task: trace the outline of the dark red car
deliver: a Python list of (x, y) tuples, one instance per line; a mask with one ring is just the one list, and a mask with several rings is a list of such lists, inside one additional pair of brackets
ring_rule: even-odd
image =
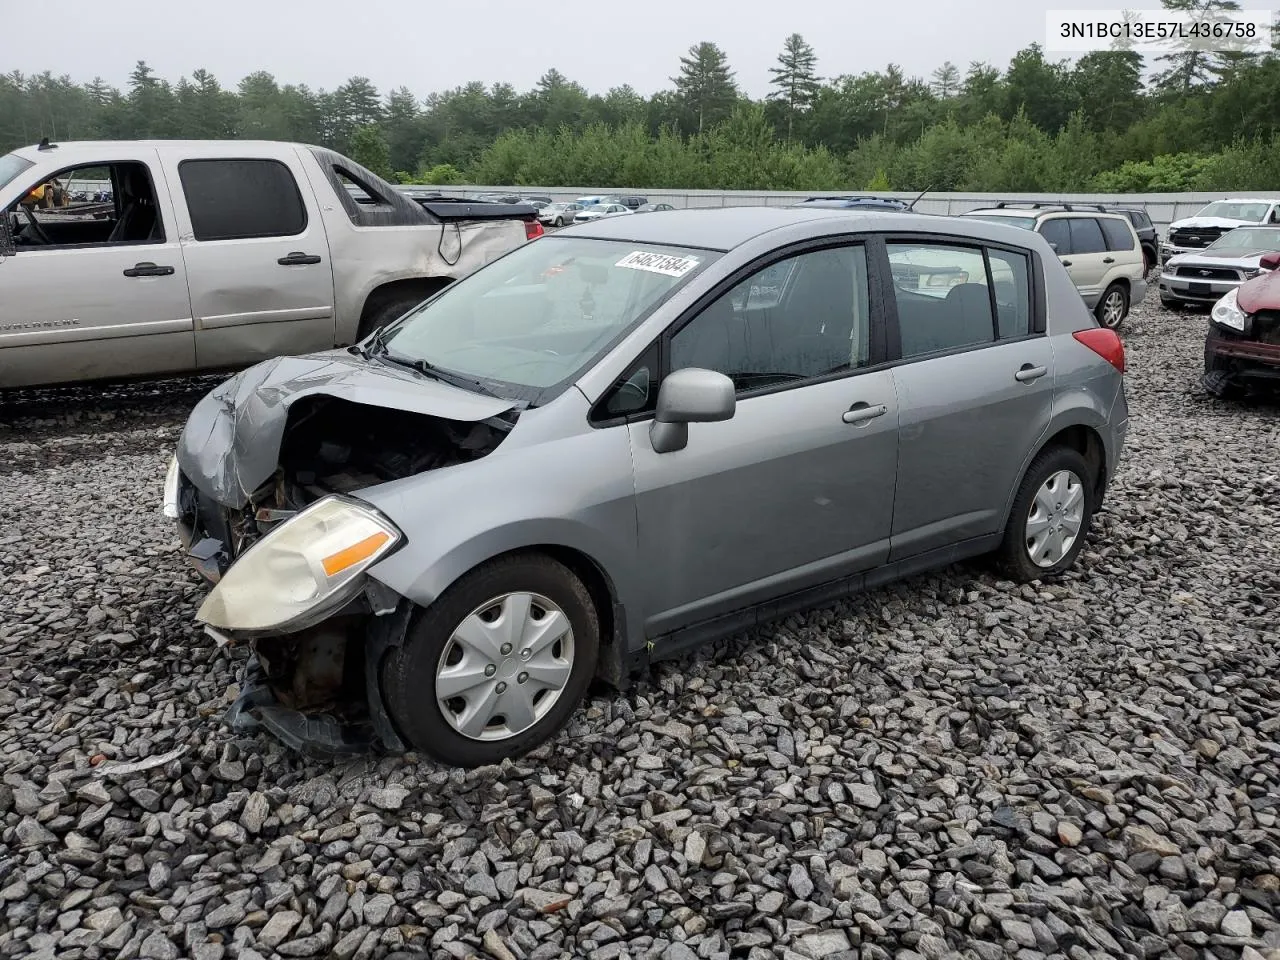
[(1260, 267), (1266, 272), (1230, 291), (1214, 305), (1205, 346), (1204, 367), (1204, 387), (1214, 396), (1227, 397), (1247, 387), (1280, 388), (1280, 253), (1271, 253), (1261, 258)]

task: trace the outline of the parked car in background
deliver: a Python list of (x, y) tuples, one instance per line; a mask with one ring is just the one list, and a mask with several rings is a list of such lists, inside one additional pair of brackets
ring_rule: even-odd
[(545, 225), (557, 227), (562, 227), (572, 222), (576, 214), (585, 208), (578, 202), (554, 202), (539, 210), (538, 215), (540, 221)]
[(792, 206), (812, 208), (828, 208), (897, 211), (907, 211), (909, 206), (906, 202), (892, 198), (880, 198), (872, 196), (815, 196), (797, 202)]
[(602, 218), (628, 214), (632, 213), (627, 207), (619, 203), (600, 203), (586, 208), (577, 212), (574, 217), (574, 223), (584, 223)]
[(1104, 212), (1119, 213), (1129, 219), (1139, 240), (1143, 254), (1147, 273), (1160, 266), (1161, 262), (1159, 233), (1145, 209), (1119, 206), (1099, 205), (1099, 211)]
[(1262, 261), (1268, 253), (1280, 252), (1280, 225), (1274, 226), (1244, 226), (1228, 231), (1203, 250), (1175, 255), (1164, 264), (1159, 281), (1160, 302), (1168, 308), (1189, 304), (1210, 306), (1231, 290), (1263, 272)]
[(536, 211), (540, 211), (550, 204), (550, 201), (544, 201), (536, 199), (522, 198), (521, 203), (527, 204), (535, 209)]
[(553, 203), (553, 198), (547, 195), (537, 194), (539, 195), (528, 194), (523, 197), (524, 202), (547, 204)]
[(663, 203), (646, 203), (635, 209), (634, 213), (642, 213), (668, 211), (675, 209), (671, 204)]
[(602, 203), (618, 203), (634, 211), (648, 202), (646, 198), (641, 196), (619, 195), (612, 195), (604, 199)]
[(1162, 256), (1167, 259), (1178, 254), (1204, 249), (1225, 233), (1238, 226), (1254, 224), (1280, 224), (1280, 201), (1265, 199), (1233, 198), (1214, 201), (1199, 210), (1193, 217), (1181, 219), (1170, 224), (1167, 241), (1162, 247)]
[(993, 207), (969, 211), (961, 215), (1015, 226), (1041, 234), (1057, 254), (1086, 303), (1106, 328), (1115, 329), (1124, 321), (1133, 302), (1139, 302), (1146, 296), (1147, 288), (1145, 261), (1136, 232), (1129, 219), (1117, 213), (1106, 213), (1070, 205), (1005, 201)]
[(1260, 271), (1258, 275), (1226, 293), (1212, 308), (1204, 355), (1204, 387), (1210, 393), (1223, 399), (1237, 395), (1247, 388), (1280, 389), (1280, 253), (1272, 252), (1260, 257)]
[(602, 204), (608, 201), (608, 198), (602, 195), (598, 196), (586, 196), (577, 198), (575, 202), (585, 208)]
[[(396, 188), (344, 156), (320, 147), (274, 142), (230, 141), (93, 141), (32, 146), (0, 156), (0, 388), (222, 370), (293, 352), (303, 352), (353, 343), (467, 273), (544, 232), (531, 207), (442, 198), (427, 188)], [(113, 201), (77, 217), (74, 208), (40, 211), (23, 201), (34, 188), (55, 178), (93, 177), (109, 172)]]
[(1120, 337), (1097, 324), (1043, 238), (993, 222), (896, 213), (745, 207), (606, 218), (547, 236), (478, 271), (356, 347), (264, 363), (217, 387), (193, 408), (165, 482), (164, 502), (196, 567), (215, 583), (196, 616), (218, 642), (253, 648), (232, 716), (236, 730), (268, 728), (293, 744), (340, 753), (376, 741), (394, 753), (411, 746), (457, 766), (491, 764), (529, 751), (565, 725), (594, 676), (621, 685), (645, 665), (772, 618), (980, 554), (993, 553), (1015, 581), (1052, 578), (1075, 564), (1123, 451), (1128, 421)]

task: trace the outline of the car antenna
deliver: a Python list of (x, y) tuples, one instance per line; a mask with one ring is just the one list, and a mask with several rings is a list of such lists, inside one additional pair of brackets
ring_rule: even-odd
[(37, 148), (40, 151), (46, 151), (58, 148), (56, 144), (51, 144), (48, 137), (46, 135), (40, 142)]
[(907, 211), (912, 211), (915, 205), (925, 194), (929, 192), (930, 188), (927, 188), (919, 194), (906, 208)]

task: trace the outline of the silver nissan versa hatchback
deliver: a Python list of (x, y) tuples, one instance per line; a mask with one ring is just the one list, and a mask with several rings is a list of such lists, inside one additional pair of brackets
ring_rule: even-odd
[(644, 664), (780, 615), (975, 555), (994, 553), (1017, 581), (1055, 576), (1075, 562), (1123, 449), (1127, 424), (1122, 341), (1097, 323), (1046, 241), (1030, 231), (968, 218), (804, 208), (730, 208), (604, 219), (528, 243), (446, 289), (354, 348), (265, 361), (218, 386), (193, 409), (165, 483), (164, 511), (176, 520), (191, 561), (214, 585), (197, 616), (217, 643), (252, 647), (231, 721), (238, 730), (264, 729), (305, 752), (419, 749), (453, 765), (483, 765), (527, 752), (565, 725), (594, 676), (621, 686)]

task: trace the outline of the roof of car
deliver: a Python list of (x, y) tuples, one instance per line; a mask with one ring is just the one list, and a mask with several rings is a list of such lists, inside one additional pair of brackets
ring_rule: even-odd
[(586, 237), (728, 251), (764, 234), (803, 223), (812, 223), (814, 236), (837, 232), (886, 231), (959, 234), (1027, 247), (1032, 235), (1018, 228), (983, 221), (895, 211), (793, 207), (733, 207), (671, 210), (662, 218), (628, 217), (607, 218), (572, 227), (557, 233), (556, 237)]
[(1119, 209), (1098, 209), (1096, 205), (1092, 208), (1046, 205), (1037, 207), (1019, 206), (980, 208), (963, 212), (960, 216), (979, 214), (986, 216), (1000, 216), (1014, 218), (1029, 218), (1034, 219), (1044, 216), (1054, 215), (1083, 216), (1108, 216), (1126, 219)]

